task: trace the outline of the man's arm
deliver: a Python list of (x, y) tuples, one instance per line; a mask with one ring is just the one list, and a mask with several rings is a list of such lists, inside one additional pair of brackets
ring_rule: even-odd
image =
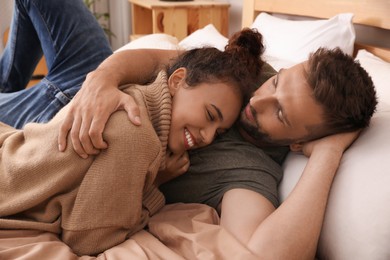
[(220, 225), (234, 235), (238, 240), (244, 244), (248, 244), (255, 230), (275, 209), (274, 205), (265, 197), (257, 192), (247, 189), (236, 188), (228, 191), (224, 194), (221, 205), (221, 210)]
[(223, 197), (221, 213), (221, 225), (226, 228), (250, 249), (262, 259), (314, 259), (325, 212), (326, 205), (331, 185), (342, 157), (343, 153), (356, 138), (359, 133), (346, 133), (328, 137), (303, 145), (303, 153), (308, 156), (309, 160), (298, 183), (287, 199), (276, 209), (260, 195), (251, 191), (238, 189), (227, 192)]
[(175, 50), (128, 50), (115, 53), (102, 62), (96, 70), (88, 74), (80, 90), (69, 105), (70, 107), (64, 122), (61, 126), (58, 141), (60, 151), (66, 150), (66, 139), (69, 133), (75, 151), (82, 157), (85, 158), (92, 154), (97, 154), (99, 150), (107, 148), (108, 144), (103, 139), (102, 134), (109, 117), (115, 111), (123, 109), (127, 112), (129, 119), (136, 125), (140, 125), (138, 107), (132, 98), (118, 89), (119, 86), (127, 83), (144, 84), (160, 71), (160, 70), (180, 53)]

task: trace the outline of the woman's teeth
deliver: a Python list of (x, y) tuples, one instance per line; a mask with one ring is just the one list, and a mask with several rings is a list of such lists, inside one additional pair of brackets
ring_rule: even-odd
[(186, 129), (184, 129), (186, 139), (188, 144), (190, 148), (194, 146), (194, 143), (188, 130)]

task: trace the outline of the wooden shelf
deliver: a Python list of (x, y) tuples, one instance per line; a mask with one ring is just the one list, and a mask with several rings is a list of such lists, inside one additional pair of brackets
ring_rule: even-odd
[(127, 0), (131, 3), (132, 9), (132, 33), (141, 35), (155, 33), (165, 33), (176, 37), (181, 40), (193, 32), (209, 24), (213, 24), (221, 34), (228, 36), (228, 26), (229, 14), (228, 10), (231, 4), (225, 2), (213, 0), (175, 1), (145, 0)]

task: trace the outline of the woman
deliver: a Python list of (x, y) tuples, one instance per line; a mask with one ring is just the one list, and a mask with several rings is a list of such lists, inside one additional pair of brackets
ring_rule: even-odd
[(21, 131), (0, 123), (0, 229), (34, 229), (56, 233), (79, 255), (95, 255), (126, 240), (130, 235), (145, 227), (149, 217), (164, 205), (164, 198), (157, 188), (155, 181), (158, 171), (165, 168), (165, 155), (167, 150), (175, 154), (181, 154), (190, 149), (195, 149), (210, 144), (216, 135), (221, 134), (233, 124), (239, 114), (244, 99), (248, 97), (250, 86), (256, 83), (262, 63), (259, 57), (263, 50), (260, 34), (252, 30), (246, 29), (233, 36), (223, 52), (213, 48), (206, 48), (190, 50), (179, 56), (172, 66), (160, 72), (154, 82), (146, 86), (124, 86), (122, 91), (134, 97), (140, 107), (142, 126), (135, 126), (127, 120), (127, 114), (122, 111), (113, 114), (107, 124), (104, 136), (110, 147), (97, 155), (83, 159), (72, 149), (68, 139), (68, 148), (63, 152), (57, 152), (58, 129), (64, 118), (68, 105), (63, 109), (47, 124), (29, 123)]

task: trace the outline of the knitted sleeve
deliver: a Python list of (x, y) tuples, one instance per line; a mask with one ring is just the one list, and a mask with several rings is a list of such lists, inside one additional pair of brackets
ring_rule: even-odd
[[(141, 119), (145, 119), (140, 126), (134, 126), (128, 119), (125, 111), (119, 111), (112, 115), (106, 127), (104, 138), (110, 146), (98, 155), (88, 170), (82, 182), (73, 206), (63, 210), (62, 223), (63, 232), (62, 240), (70, 246), (77, 254), (95, 255), (124, 241), (129, 236), (144, 227), (149, 215), (143, 206), (143, 194), (146, 183), (150, 183), (149, 177), (154, 179), (159, 167), (161, 159), (161, 144), (146, 114), (141, 114)], [(154, 197), (157, 201), (162, 201), (162, 195), (159, 191), (158, 195)]]

